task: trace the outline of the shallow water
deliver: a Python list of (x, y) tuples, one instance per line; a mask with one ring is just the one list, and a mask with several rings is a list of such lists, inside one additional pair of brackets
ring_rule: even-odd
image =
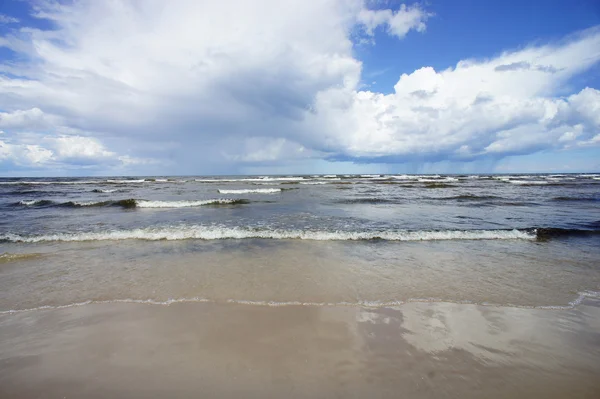
[(596, 175), (452, 176), (329, 176), (259, 177), (202, 177), (160, 178), (0, 179), (0, 312), (106, 301), (146, 301), (157, 304), (178, 301), (231, 302), (271, 306), (295, 304), (385, 306), (414, 301), (439, 301), (527, 307), (572, 307), (586, 296), (597, 296), (600, 287), (600, 181)]

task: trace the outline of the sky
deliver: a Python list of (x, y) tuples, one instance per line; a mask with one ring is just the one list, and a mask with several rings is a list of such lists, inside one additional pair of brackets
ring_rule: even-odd
[(600, 172), (600, 2), (596, 0), (489, 0), (433, 0), (417, 2), (362, 0), (169, 0), (0, 0), (0, 176), (58, 176), (373, 173), (495, 173)]

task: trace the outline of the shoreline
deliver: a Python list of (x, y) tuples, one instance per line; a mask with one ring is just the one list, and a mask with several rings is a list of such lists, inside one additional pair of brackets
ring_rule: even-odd
[(93, 305), (126, 304), (132, 304), (162, 306), (168, 306), (180, 304), (202, 303), (206, 304), (223, 305), (228, 304), (246, 306), (273, 307), (344, 307), (370, 309), (395, 308), (400, 308), (405, 305), (420, 303), (466, 305), (494, 308), (507, 308), (541, 310), (569, 310), (577, 308), (587, 299), (600, 299), (600, 292), (588, 290), (577, 293), (577, 297), (565, 305), (527, 305), (490, 303), (484, 302), (480, 303), (466, 300), (462, 301), (436, 298), (410, 298), (406, 300), (386, 301), (333, 302), (272, 301), (248, 300), (239, 299), (217, 300), (206, 298), (171, 298), (163, 301), (152, 299), (133, 299), (91, 300), (61, 305), (42, 305), (31, 308), (0, 310), (0, 316), (40, 311), (58, 310)]
[(8, 398), (33, 397), (55, 398), (72, 397), (293, 397), (407, 397), (424, 398), (445, 396), (456, 397), (565, 397), (592, 398), (600, 394), (600, 384), (595, 377), (600, 373), (600, 299), (586, 298), (574, 309), (552, 310), (497, 307), (437, 302), (414, 302), (391, 308), (289, 306), (277, 307), (213, 303), (173, 303), (168, 306), (142, 306), (132, 303), (110, 303), (0, 315), (0, 396)]

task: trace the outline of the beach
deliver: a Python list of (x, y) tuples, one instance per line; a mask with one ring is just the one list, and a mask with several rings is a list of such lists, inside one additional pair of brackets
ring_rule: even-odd
[(600, 246), (599, 175), (379, 175), (72, 178), (0, 179), (0, 398), (162, 398), (166, 397), (413, 398), (595, 398), (600, 396)]
[(349, 306), (262, 306), (230, 304), (184, 303), (161, 306), (142, 304), (94, 304), (0, 316), (0, 396), (4, 398), (162, 398), (166, 397), (249, 398), (289, 397), (294, 398), (395, 398), (399, 397), (422, 398), (456, 397), (467, 398), (596, 398), (600, 392), (597, 376), (600, 371), (600, 300), (587, 299), (575, 309), (561, 310), (522, 309), (446, 303), (412, 303), (396, 307), (372, 308)]

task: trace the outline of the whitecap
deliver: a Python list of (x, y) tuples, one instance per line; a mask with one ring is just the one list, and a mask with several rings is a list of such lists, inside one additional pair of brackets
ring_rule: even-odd
[(0, 240), (12, 242), (26, 242), (31, 243), (40, 242), (63, 241), (67, 242), (82, 241), (126, 240), (130, 239), (147, 240), (177, 240), (196, 239), (209, 240), (232, 239), (293, 239), (322, 241), (335, 240), (339, 241), (354, 240), (371, 240), (378, 239), (392, 241), (466, 240), (495, 240), (518, 239), (533, 240), (537, 238), (535, 231), (511, 230), (463, 230), (419, 231), (393, 230), (369, 232), (359, 231), (325, 231), (303, 230), (263, 229), (232, 227), (193, 225), (182, 226), (91, 232), (62, 233), (43, 235), (34, 235), (28, 236), (16, 234), (6, 234), (0, 235)]
[(255, 193), (262, 194), (271, 194), (278, 193), (282, 191), (280, 188), (262, 188), (260, 189), (219, 189), (218, 192), (222, 194), (251, 194)]

